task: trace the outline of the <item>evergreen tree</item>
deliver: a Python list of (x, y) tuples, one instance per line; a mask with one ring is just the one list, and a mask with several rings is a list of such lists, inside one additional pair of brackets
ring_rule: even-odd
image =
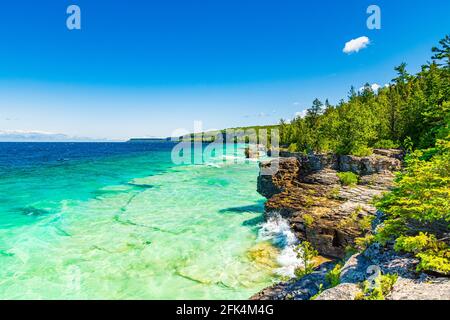
[[(442, 60), (446, 61), (446, 67), (450, 69), (450, 36), (446, 34), (446, 37), (439, 42), (439, 43), (441, 47), (432, 47), (432, 52), (436, 54), (431, 58), (434, 60), (440, 61)], [(438, 65), (444, 65), (439, 63), (438, 63)]]

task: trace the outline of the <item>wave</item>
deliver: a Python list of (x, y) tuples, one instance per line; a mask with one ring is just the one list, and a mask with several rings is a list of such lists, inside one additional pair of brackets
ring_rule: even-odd
[(261, 229), (259, 231), (259, 239), (265, 241), (271, 241), (275, 246), (279, 247), (281, 251), (277, 259), (277, 261), (280, 267), (275, 270), (275, 273), (279, 275), (292, 278), (295, 277), (295, 269), (299, 267), (302, 263), (301, 259), (297, 258), (296, 248), (299, 242), (295, 235), (292, 231), (286, 219), (285, 219), (278, 213), (271, 213), (266, 222), (261, 225)]

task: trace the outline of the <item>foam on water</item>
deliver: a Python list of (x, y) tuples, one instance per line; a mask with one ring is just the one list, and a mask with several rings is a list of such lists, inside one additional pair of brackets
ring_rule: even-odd
[(295, 235), (292, 231), (286, 219), (283, 218), (279, 213), (273, 212), (268, 218), (266, 222), (262, 224), (261, 228), (259, 231), (259, 238), (262, 240), (270, 240), (273, 244), (281, 249), (281, 252), (277, 259), (277, 263), (281, 266), (275, 271), (278, 275), (292, 278), (295, 277), (295, 269), (301, 265), (302, 261), (297, 256), (295, 249), (298, 244), (298, 241)]

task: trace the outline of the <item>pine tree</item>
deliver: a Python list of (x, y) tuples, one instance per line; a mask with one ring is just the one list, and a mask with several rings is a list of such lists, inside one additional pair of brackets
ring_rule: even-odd
[[(442, 60), (446, 61), (446, 67), (450, 69), (450, 36), (446, 34), (446, 37), (439, 42), (439, 43), (441, 47), (432, 47), (432, 52), (436, 54), (431, 58), (434, 60), (440, 61)], [(441, 66), (442, 64), (436, 63)]]

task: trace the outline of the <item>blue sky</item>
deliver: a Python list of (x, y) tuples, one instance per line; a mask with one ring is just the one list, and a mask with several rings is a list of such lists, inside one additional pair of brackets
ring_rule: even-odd
[[(441, 0), (416, 1), (360, 0), (325, 1), (275, 0), (169, 0), (159, 1), (119, 0), (115, 1), (93, 0), (17, 0), (1, 3), (0, 15), (0, 131), (40, 131), (66, 134), (70, 136), (115, 139), (125, 139), (138, 136), (166, 136), (179, 127), (192, 131), (195, 119), (203, 121), (204, 129), (275, 123), (281, 118), (289, 119), (309, 106), (315, 97), (336, 102), (345, 97), (351, 85), (358, 88), (367, 82), (383, 85), (394, 77), (393, 67), (404, 61), (413, 73), (431, 56), (429, 49), (450, 31), (450, 2)], [(70, 31), (66, 28), (66, 9), (71, 3), (81, 7), (82, 29)], [(382, 30), (369, 30), (366, 26), (366, 8), (374, 3), (381, 8)], [(370, 45), (357, 53), (345, 54), (343, 50), (345, 42), (363, 36), (370, 38)]]

